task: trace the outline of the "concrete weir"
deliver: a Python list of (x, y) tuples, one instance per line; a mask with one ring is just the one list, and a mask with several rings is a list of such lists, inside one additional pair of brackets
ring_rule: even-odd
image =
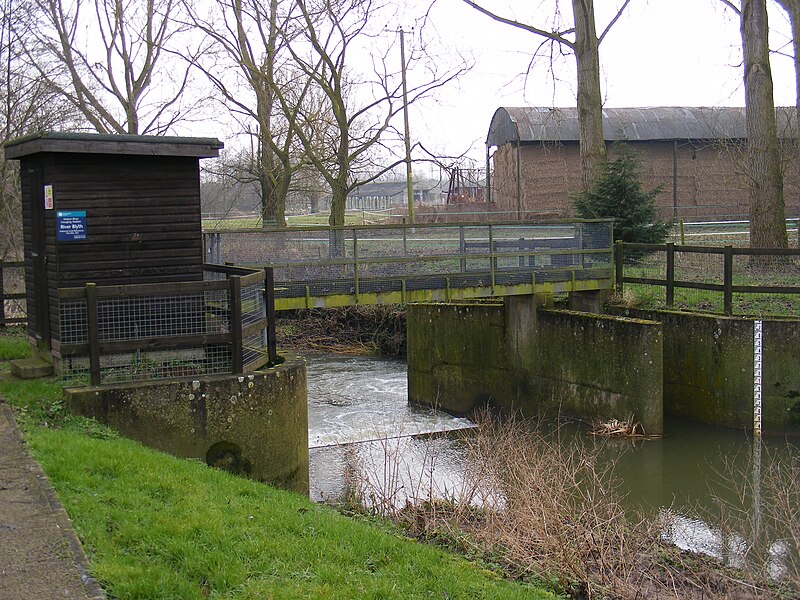
[(409, 398), (411, 402), (438, 407), (456, 414), (467, 414), (482, 405), (488, 405), (503, 412), (518, 413), (524, 416), (561, 415), (587, 419), (627, 418), (631, 414), (650, 435), (663, 433), (663, 344), (662, 325), (656, 321), (546, 308), (548, 297), (520, 296), (506, 299), (504, 303), (443, 304), (414, 304), (408, 306), (408, 356)]
[(307, 392), (305, 361), (289, 356), (286, 361), (272, 368), (243, 375), (227, 375), (207, 376), (200, 379), (184, 379), (64, 389), (67, 403), (73, 413), (95, 418), (124, 435), (148, 446), (181, 457), (200, 459), (212, 466), (287, 489), (307, 494), (309, 478)]

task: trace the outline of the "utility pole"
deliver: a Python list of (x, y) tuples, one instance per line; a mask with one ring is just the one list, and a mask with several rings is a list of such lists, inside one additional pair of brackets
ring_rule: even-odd
[(400, 38), (402, 86), (403, 98), (404, 126), (405, 149), (406, 155), (405, 157), (406, 167), (408, 212), (410, 224), (414, 224), (414, 210), (413, 185), (411, 159), (411, 148), (409, 128), (408, 103), (407, 93), (406, 66), (404, 38), (404, 31), (402, 27), (399, 30)]

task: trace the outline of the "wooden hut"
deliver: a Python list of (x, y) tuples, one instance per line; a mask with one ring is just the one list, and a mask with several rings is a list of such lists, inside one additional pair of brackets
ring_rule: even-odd
[[(62, 339), (63, 305), (59, 300), (59, 289), (80, 287), (90, 282), (102, 286), (200, 281), (204, 278), (200, 199), (199, 158), (217, 157), (222, 145), (217, 139), (47, 132), (12, 140), (5, 145), (5, 158), (20, 160), (29, 338), (43, 356), (58, 355), (60, 344), (76, 341)], [(107, 315), (107, 321), (118, 327), (133, 326), (124, 314)]]

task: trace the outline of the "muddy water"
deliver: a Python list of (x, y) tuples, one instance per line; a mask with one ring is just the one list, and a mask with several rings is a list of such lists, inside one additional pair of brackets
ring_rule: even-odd
[[(401, 505), (410, 500), (438, 497), (457, 497), (464, 465), (464, 447), (457, 435), (434, 435), (440, 432), (469, 430), (471, 422), (439, 412), (412, 407), (407, 404), (406, 364), (399, 360), (323, 355), (308, 357), (309, 435), (311, 468), (311, 498), (317, 501), (339, 500), (359, 482), (361, 495), (370, 502)], [(759, 509), (760, 497), (751, 491), (760, 488), (761, 468), (766, 456), (777, 455), (788, 461), (800, 461), (800, 452), (785, 439), (769, 438), (757, 443), (745, 433), (677, 421), (667, 421), (662, 439), (634, 442), (624, 441), (604, 443), (604, 457), (616, 461), (615, 473), (620, 479), (627, 503), (664, 522), (664, 536), (681, 548), (706, 552), (735, 564), (747, 541), (733, 532), (724, 536), (696, 515), (713, 515), (720, 501), (740, 508), (743, 503), (729, 481), (733, 477), (747, 491), (744, 510), (758, 524), (762, 517)], [(775, 557), (775, 573), (780, 571), (781, 557), (787, 552), (786, 541), (775, 539), (764, 541), (766, 551)], [(576, 425), (565, 436), (586, 434)]]

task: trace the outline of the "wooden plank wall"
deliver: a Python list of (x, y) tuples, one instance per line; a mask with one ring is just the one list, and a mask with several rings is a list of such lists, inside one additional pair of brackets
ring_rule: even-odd
[[(35, 210), (41, 210), (43, 192), (40, 186), (53, 185), (55, 209), (44, 211), (47, 264), (47, 281), (51, 336), (55, 341), (60, 341), (58, 288), (82, 286), (89, 282), (99, 285), (132, 284), (202, 280), (202, 242), (198, 159), (191, 157), (42, 153), (23, 158), (22, 167), (23, 217), (27, 299), (29, 311), (28, 332), (33, 336), (38, 330), (32, 254), (34, 241)], [(55, 212), (86, 210), (87, 241), (57, 241)]]
[[(149, 283), (202, 280), (202, 243), (198, 159), (189, 157), (71, 154), (55, 155), (54, 185), (55, 209), (71, 211), (86, 210), (87, 241), (57, 242), (58, 287), (80, 286), (89, 281), (101, 285)], [(55, 236), (55, 223), (50, 230)]]

